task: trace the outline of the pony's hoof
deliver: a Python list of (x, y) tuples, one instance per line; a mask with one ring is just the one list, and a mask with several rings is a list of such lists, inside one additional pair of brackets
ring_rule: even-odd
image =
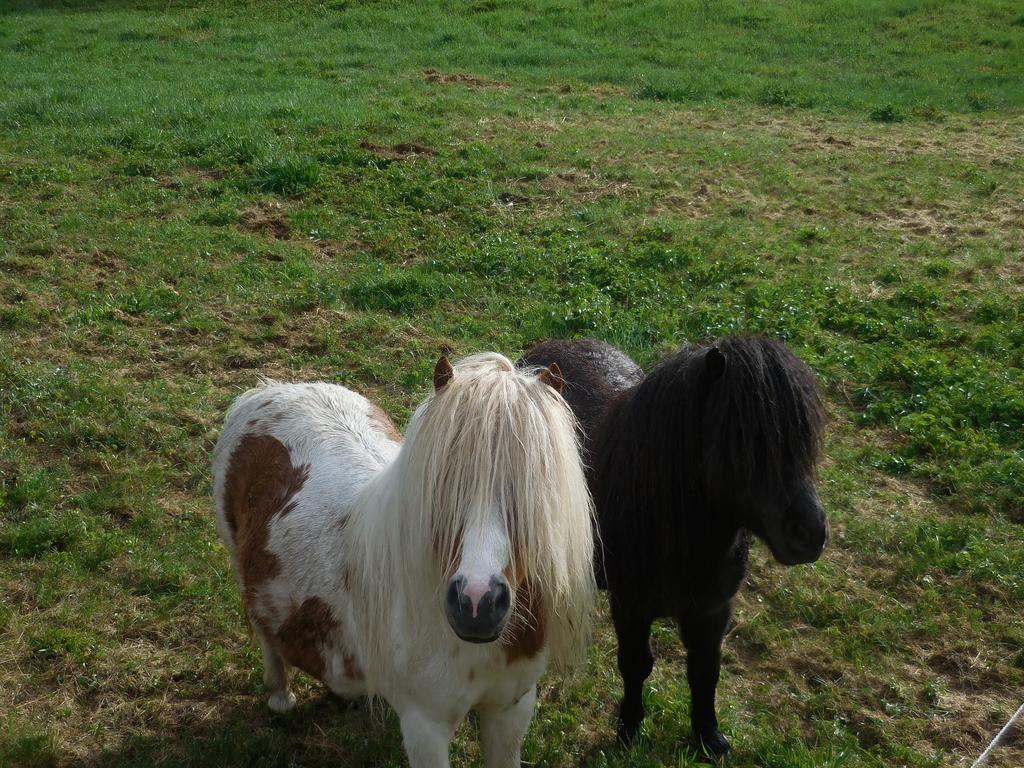
[(724, 735), (716, 728), (707, 728), (696, 732), (697, 739), (704, 754), (713, 759), (717, 760), (725, 756), (730, 751), (730, 744)]
[(630, 745), (634, 740), (640, 728), (641, 721), (629, 722), (619, 719), (617, 729), (617, 734), (619, 742), (626, 746)]
[(268, 701), (268, 705), (271, 710), (277, 713), (286, 713), (295, 707), (296, 701), (295, 695), (290, 691), (278, 691), (271, 695)]

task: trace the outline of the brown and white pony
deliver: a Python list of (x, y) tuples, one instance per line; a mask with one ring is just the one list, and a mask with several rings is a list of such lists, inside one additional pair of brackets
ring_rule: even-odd
[(562, 380), (556, 368), (521, 371), (502, 355), (483, 352), (452, 367), (443, 356), (434, 371), (434, 391), (413, 414), (405, 441), (381, 409), (355, 392), (334, 384), (265, 384), (241, 395), (231, 408), (214, 452), (213, 469), (218, 531), (232, 557), (246, 613), (262, 648), (270, 708), (284, 712), (296, 704), (287, 679), (290, 665), (311, 674), (339, 695), (382, 697), (396, 710), (411, 766), (448, 766), (449, 740), (470, 709), (478, 711), (485, 764), (492, 768), (518, 766), (521, 744), (534, 710), (537, 681), (550, 661), (564, 669), (582, 656), (595, 589), (592, 567), (592, 513), (573, 415), (560, 395)]

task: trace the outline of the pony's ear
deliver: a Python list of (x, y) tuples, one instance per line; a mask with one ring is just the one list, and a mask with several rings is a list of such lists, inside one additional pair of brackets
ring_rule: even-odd
[(542, 370), (538, 377), (540, 381), (551, 387), (560, 394), (563, 392), (564, 384), (564, 378), (559, 366), (556, 362), (551, 362), (548, 367)]
[(435, 392), (438, 392), (445, 387), (454, 376), (454, 370), (446, 355), (442, 355), (436, 364), (433, 375), (433, 381)]
[(716, 381), (723, 375), (726, 364), (726, 358), (724, 354), (717, 346), (713, 346), (705, 353), (705, 362), (708, 381), (710, 384)]

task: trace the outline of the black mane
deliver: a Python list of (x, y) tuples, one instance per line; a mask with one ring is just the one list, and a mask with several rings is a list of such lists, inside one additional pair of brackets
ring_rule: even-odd
[[(756, 479), (768, 485), (763, 490), (780, 490), (786, 479), (796, 473), (812, 473), (820, 455), (824, 423), (824, 416), (815, 378), (810, 369), (781, 342), (759, 335), (724, 337), (715, 346), (725, 357), (725, 368), (703, 403), (703, 458), (707, 482), (711, 487), (733, 482), (747, 486)], [(708, 352), (708, 346), (682, 352), (658, 366), (692, 366)]]

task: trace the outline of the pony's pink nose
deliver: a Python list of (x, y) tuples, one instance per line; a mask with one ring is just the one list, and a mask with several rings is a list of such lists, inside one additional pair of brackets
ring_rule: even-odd
[(463, 593), (469, 600), (473, 619), (477, 617), (479, 607), (480, 599), (491, 590), (491, 585), (478, 581), (467, 584), (463, 589)]
[(492, 642), (498, 638), (504, 626), (510, 606), (511, 595), (507, 581), (501, 576), (492, 576), (487, 584), (476, 582), (470, 584), (465, 576), (459, 574), (450, 582), (445, 599), (445, 608), (450, 626), (461, 639), (471, 642), (481, 643)]

